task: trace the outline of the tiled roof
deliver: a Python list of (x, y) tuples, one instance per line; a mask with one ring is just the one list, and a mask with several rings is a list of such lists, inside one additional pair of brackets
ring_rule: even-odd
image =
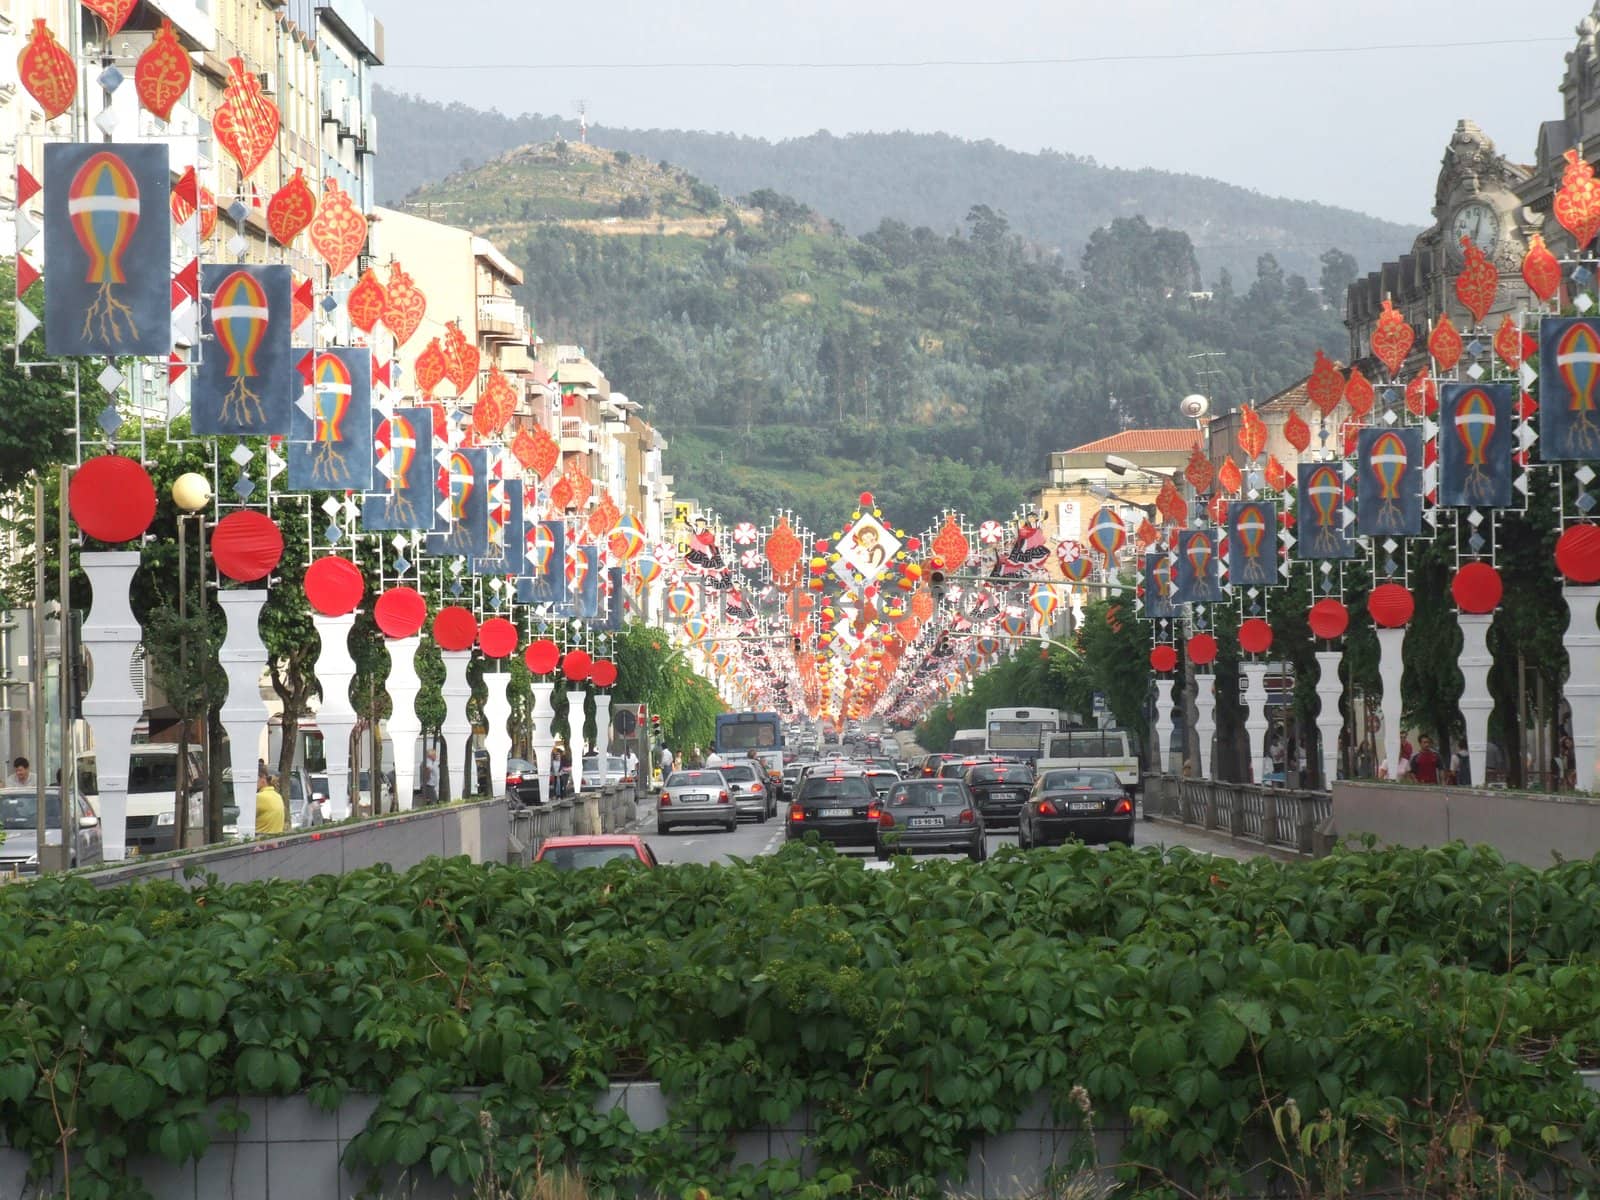
[(1068, 454), (1091, 453), (1099, 454), (1110, 453), (1120, 454), (1135, 453), (1179, 453), (1189, 451), (1199, 440), (1198, 430), (1191, 428), (1129, 430), (1065, 450)]

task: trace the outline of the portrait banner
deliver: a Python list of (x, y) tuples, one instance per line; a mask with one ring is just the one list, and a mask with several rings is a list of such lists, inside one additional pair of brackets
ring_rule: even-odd
[(1422, 531), (1422, 474), (1423, 440), (1421, 428), (1363, 428), (1358, 433), (1357, 457), (1356, 530), (1363, 536), (1390, 537), (1416, 536)]
[(200, 362), (194, 373), (190, 398), (192, 431), (201, 435), (290, 435), (292, 402), (304, 384), (295, 367), (302, 352), (293, 349), (292, 277), (289, 266), (242, 266), (202, 264), (200, 277), (202, 302)]
[(312, 366), (312, 381), (292, 407), (290, 435), (287, 448), (289, 490), (320, 490), (373, 491), (374, 483), (373, 421), (371, 400), (372, 356), (368, 348), (332, 348), (316, 352)]
[(625, 568), (618, 566), (608, 568), (609, 585), (606, 598), (606, 615), (605, 628), (613, 632), (620, 631), (624, 626), (627, 608), (625, 578)]
[(435, 523), (426, 540), (427, 552), (435, 556), (485, 557), (489, 552), (488, 519), (488, 448), (457, 448), (446, 455), (437, 474), (437, 495), (442, 499), (435, 511)]
[(1148, 552), (1143, 557), (1144, 616), (1148, 619), (1172, 619), (1178, 615), (1178, 608), (1174, 601), (1174, 574), (1171, 556), (1165, 552)]
[(1228, 567), (1230, 583), (1236, 586), (1269, 586), (1278, 583), (1277, 538), (1278, 515), (1276, 504), (1266, 501), (1231, 502), (1228, 509)]
[(1470, 384), (1448, 383), (1440, 388), (1439, 419), (1439, 504), (1449, 507), (1509, 507), (1513, 502), (1512, 464), (1515, 391), (1512, 384)]
[(376, 482), (387, 480), (388, 488), (363, 495), (360, 523), (364, 529), (377, 531), (429, 530), (435, 522), (436, 480), (433, 429), (433, 410), (425, 407), (396, 407), (389, 417), (375, 417)]
[(1600, 459), (1600, 343), (1600, 320), (1583, 318), (1547, 318), (1540, 321), (1539, 436), (1536, 446), (1540, 460), (1548, 462)]
[(1356, 545), (1346, 535), (1347, 497), (1342, 465), (1338, 463), (1302, 463), (1297, 466), (1299, 503), (1297, 509), (1296, 539), (1294, 548), (1297, 558), (1307, 561), (1341, 560), (1355, 557)]
[(526, 540), (523, 481), (519, 479), (505, 479), (499, 486), (500, 496), (489, 513), (489, 539), (491, 551), (487, 557), (473, 559), (470, 569), (476, 575), (515, 577), (525, 574)]
[(567, 600), (566, 549), (566, 526), (563, 520), (535, 521), (525, 532), (525, 571), (516, 579), (516, 595), (519, 603), (538, 605), (562, 605)]
[(1217, 538), (1215, 532), (1209, 529), (1184, 531), (1179, 533), (1176, 568), (1174, 575), (1173, 604), (1217, 602), (1224, 598), (1218, 578)]

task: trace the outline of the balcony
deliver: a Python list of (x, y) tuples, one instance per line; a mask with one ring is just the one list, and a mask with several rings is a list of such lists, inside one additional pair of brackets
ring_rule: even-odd
[(561, 422), (560, 448), (565, 453), (592, 453), (596, 448), (596, 439), (594, 427), (581, 418), (564, 417)]
[(526, 344), (529, 339), (529, 329), (526, 313), (522, 306), (507, 298), (499, 297), (480, 297), (478, 303), (478, 323), (480, 337), (511, 341)]

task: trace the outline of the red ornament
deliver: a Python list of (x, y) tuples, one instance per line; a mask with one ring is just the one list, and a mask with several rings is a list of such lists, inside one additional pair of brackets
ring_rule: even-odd
[(58, 117), (71, 106), (76, 95), (77, 70), (70, 53), (59, 44), (42, 18), (36, 18), (27, 43), (18, 58), (19, 81), (43, 110), (47, 118)]
[(83, 6), (101, 18), (106, 24), (108, 37), (116, 34), (122, 29), (136, 7), (138, 0), (82, 0)]
[(101, 542), (120, 543), (133, 540), (145, 533), (156, 513), (156, 497), (154, 485), (146, 469), (136, 459), (108, 453), (88, 460), (74, 472), (69, 486), (68, 503), (71, 516), (86, 535)]
[(383, 315), (386, 302), (386, 292), (374, 269), (369, 268), (346, 296), (346, 309), (353, 326), (370, 336)]
[(564, 472), (550, 488), (550, 503), (553, 511), (559, 514), (570, 508), (575, 507), (575, 492), (571, 477)]
[(455, 389), (458, 397), (464, 397), (475, 381), (481, 360), (480, 353), (476, 346), (467, 340), (456, 321), (451, 321), (447, 323), (444, 349), (447, 363), (447, 375)]
[(427, 619), (427, 607), (425, 599), (415, 588), (403, 586), (388, 589), (379, 596), (373, 610), (374, 619), (380, 630), (389, 638), (407, 638), (419, 633)]
[(532, 673), (539, 675), (548, 675), (556, 670), (560, 659), (560, 650), (556, 643), (547, 639), (539, 639), (530, 644), (524, 655), (525, 664)]
[(906, 548), (909, 552), (914, 553), (919, 552), (922, 547), (921, 539), (915, 537), (907, 539)]
[(1567, 162), (1562, 183), (1554, 197), (1553, 212), (1559, 222), (1573, 237), (1580, 252), (1587, 248), (1600, 230), (1600, 182), (1596, 182), (1594, 170), (1581, 156), (1577, 149), (1568, 149), (1564, 156)]
[(426, 311), (426, 298), (396, 260), (390, 264), (388, 284), (386, 288), (382, 316), (383, 322), (395, 339), (397, 347), (404, 345), (420, 326)]
[(590, 679), (597, 687), (608, 688), (615, 684), (618, 673), (616, 665), (608, 660), (599, 660), (593, 663), (590, 672)]
[(477, 639), (479, 630), (478, 622), (470, 610), (461, 606), (453, 605), (442, 608), (434, 618), (433, 627), (433, 638), (442, 651), (462, 651), (470, 649)]
[(160, 30), (138, 59), (135, 70), (135, 89), (142, 105), (164, 121), (169, 120), (174, 106), (187, 90), (192, 77), (192, 68), (189, 56), (179, 43), (172, 22), (163, 18)]
[(865, 491), (859, 495), (859, 503), (861, 508), (866, 509), (870, 509), (873, 505), (873, 496), (871, 492)]
[(597, 541), (604, 539), (618, 523), (622, 514), (608, 492), (602, 491), (601, 498), (589, 515), (586, 521), (587, 532)]
[(1359, 369), (1353, 367), (1344, 388), (1343, 397), (1353, 413), (1358, 417), (1363, 417), (1370, 413), (1374, 405), (1375, 393), (1371, 383)]
[(1157, 510), (1168, 524), (1183, 526), (1188, 522), (1188, 504), (1177, 488), (1172, 478), (1169, 476), (1164, 478), (1155, 503)]
[(1314, 368), (1307, 382), (1307, 393), (1311, 402), (1324, 417), (1330, 416), (1338, 406), (1344, 394), (1345, 380), (1337, 365), (1319, 349), (1316, 353)]
[(541, 480), (548, 477), (558, 464), (560, 456), (559, 446), (547, 429), (540, 425), (531, 433), (521, 429), (514, 437), (511, 448), (514, 455), (522, 466), (535, 472)]
[(1503, 583), (1500, 575), (1494, 566), (1485, 562), (1468, 562), (1459, 569), (1452, 581), (1452, 594), (1458, 607), (1463, 613), (1482, 614), (1492, 612), (1499, 604), (1503, 595)]
[(424, 398), (431, 399), (434, 391), (444, 379), (448, 368), (448, 362), (438, 338), (433, 338), (418, 356), (414, 365), (415, 384)]
[(268, 228), (274, 238), (281, 244), (287, 246), (312, 222), (317, 209), (317, 197), (305, 180), (303, 170), (297, 168), (291, 178), (269, 201), (267, 211)]
[(1197, 445), (1191, 449), (1190, 459), (1184, 470), (1184, 476), (1194, 489), (1197, 495), (1203, 495), (1211, 489), (1215, 476), (1214, 466)]
[(1254, 461), (1260, 457), (1265, 448), (1268, 434), (1265, 423), (1251, 404), (1244, 404), (1241, 409), (1241, 425), (1238, 437), (1240, 446), (1250, 461)]
[(562, 661), (561, 668), (564, 677), (571, 682), (580, 682), (588, 678), (592, 663), (590, 655), (582, 649), (574, 649), (567, 652)]
[(229, 60), (230, 77), (221, 101), (212, 116), (212, 125), (215, 138), (236, 162), (244, 179), (251, 176), (268, 154), (275, 140), (281, 117), (276, 105), (263, 94), (257, 75), (247, 69), (242, 59), (236, 57)]
[(1495, 336), (1493, 344), (1496, 353), (1509, 368), (1514, 371), (1520, 367), (1523, 357), (1523, 346), (1521, 331), (1510, 315), (1505, 314)]
[(1453, 369), (1457, 365), (1464, 350), (1463, 340), (1447, 313), (1442, 313), (1429, 336), (1429, 351), (1440, 371), (1447, 372)]
[(1425, 371), (1421, 371), (1408, 383), (1405, 394), (1406, 409), (1415, 416), (1427, 415), (1437, 411), (1437, 395), (1435, 386), (1430, 375)]
[(1331, 598), (1325, 598), (1312, 605), (1308, 613), (1308, 623), (1313, 634), (1322, 640), (1331, 640), (1345, 634), (1349, 623), (1349, 613), (1347, 608), (1341, 601)]
[(1206, 666), (1211, 664), (1217, 659), (1218, 647), (1215, 637), (1206, 633), (1199, 633), (1191, 636), (1185, 644), (1189, 660), (1197, 666)]
[(1177, 653), (1174, 646), (1161, 644), (1153, 647), (1150, 653), (1149, 659), (1152, 669), (1160, 673), (1172, 672), (1177, 666)]
[(1586, 523), (1569, 526), (1558, 538), (1555, 549), (1556, 565), (1570, 583), (1585, 585), (1600, 582), (1600, 526)]
[(1288, 490), (1292, 482), (1290, 474), (1276, 456), (1272, 455), (1268, 459), (1265, 471), (1265, 482), (1270, 490), (1282, 492)]
[(328, 265), (333, 275), (339, 275), (354, 262), (368, 239), (368, 223), (365, 217), (355, 206), (349, 195), (341, 189), (335, 180), (327, 179), (324, 194), (310, 225), (310, 239), (313, 247)]
[[(947, 516), (939, 534), (934, 538), (931, 549), (946, 565), (947, 570), (954, 573), (965, 563), (970, 551), (970, 544), (958, 526), (953, 516)], [(919, 614), (919, 619), (927, 620)], [(824, 548), (820, 543), (818, 549)]]
[(510, 656), (515, 650), (518, 638), (517, 626), (508, 619), (501, 617), (493, 617), (483, 622), (478, 631), (478, 644), (485, 656), (494, 659), (503, 659)]
[(1415, 613), (1415, 602), (1409, 590), (1399, 583), (1390, 582), (1377, 585), (1368, 596), (1367, 608), (1375, 623), (1382, 628), (1397, 628), (1405, 625)]
[(1296, 409), (1291, 411), (1285, 421), (1283, 432), (1286, 441), (1299, 453), (1304, 453), (1310, 444), (1312, 433), (1309, 425)]
[(510, 382), (496, 365), (491, 367), (488, 380), (482, 388), (472, 414), (472, 427), (475, 434), (481, 439), (498, 435), (513, 412), (516, 398)]
[(251, 582), (267, 577), (281, 560), (284, 546), (281, 530), (266, 514), (251, 510), (236, 510), (223, 517), (213, 529), (210, 545), (211, 554), (221, 575), (238, 582)]
[(1242, 473), (1230, 454), (1226, 455), (1222, 464), (1217, 473), (1217, 479), (1222, 491), (1228, 493), (1236, 493), (1240, 491), (1243, 485)]
[(1385, 299), (1371, 338), (1371, 351), (1385, 367), (1391, 378), (1396, 377), (1414, 343), (1415, 331), (1399, 311), (1394, 309), (1391, 300)]
[(1273, 642), (1273, 631), (1269, 622), (1260, 618), (1251, 618), (1242, 622), (1239, 629), (1238, 638), (1241, 648), (1252, 654), (1262, 654), (1270, 650)]
[(785, 517), (781, 517), (766, 540), (765, 555), (773, 573), (774, 580), (782, 584), (789, 580), (803, 552), (803, 547)]
[(1561, 274), (1559, 262), (1546, 246), (1542, 235), (1536, 233), (1531, 236), (1529, 249), (1524, 258), (1521, 270), (1522, 276), (1531, 293), (1542, 302), (1548, 302), (1555, 298), (1560, 288)]
[(1498, 272), (1482, 251), (1469, 237), (1463, 236), (1461, 240), (1465, 257), (1465, 267), (1455, 281), (1456, 294), (1478, 325), (1482, 323), (1493, 305), (1498, 289)]
[(359, 569), (349, 560), (337, 557), (325, 557), (315, 561), (306, 569), (303, 586), (310, 606), (323, 615), (333, 617), (346, 615), (355, 609), (365, 594), (365, 581)]

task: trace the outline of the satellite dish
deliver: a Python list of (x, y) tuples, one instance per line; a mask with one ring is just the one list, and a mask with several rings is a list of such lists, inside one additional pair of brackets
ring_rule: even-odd
[(1198, 394), (1191, 394), (1183, 399), (1180, 405), (1180, 411), (1185, 418), (1192, 419), (1198, 419), (1204, 416), (1209, 409), (1209, 402), (1207, 398)]

